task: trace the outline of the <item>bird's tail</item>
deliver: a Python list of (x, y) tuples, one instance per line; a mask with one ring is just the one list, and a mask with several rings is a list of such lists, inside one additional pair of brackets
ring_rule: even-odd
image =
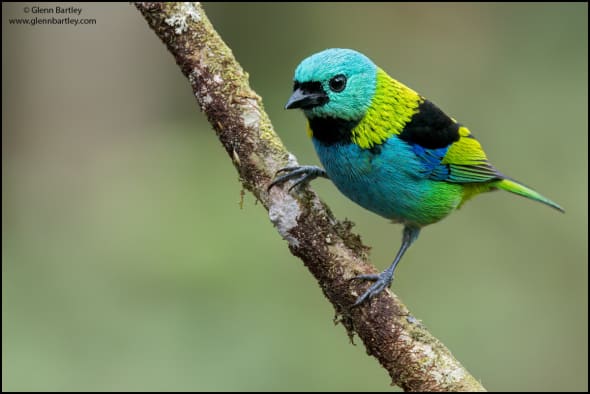
[(556, 203), (545, 197), (540, 194), (534, 190), (516, 181), (511, 179), (506, 178), (497, 182), (494, 186), (500, 189), (505, 190), (512, 193), (520, 195), (525, 197), (545, 204), (553, 208), (562, 212), (566, 212), (563, 208)]

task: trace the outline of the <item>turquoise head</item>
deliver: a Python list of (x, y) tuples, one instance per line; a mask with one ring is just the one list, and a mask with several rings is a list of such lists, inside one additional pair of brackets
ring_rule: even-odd
[(286, 105), (286, 109), (301, 108), (308, 119), (319, 118), (334, 118), (351, 121), (357, 121), (361, 119), (371, 104), (375, 92), (377, 75), (377, 67), (371, 60), (364, 55), (354, 50), (332, 48), (315, 54), (305, 59), (300, 63), (295, 72), (293, 93)]

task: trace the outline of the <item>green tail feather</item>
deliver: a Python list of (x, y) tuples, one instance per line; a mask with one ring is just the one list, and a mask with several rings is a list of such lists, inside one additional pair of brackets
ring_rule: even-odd
[(535, 191), (513, 180), (509, 179), (504, 179), (493, 185), (500, 189), (502, 189), (512, 193), (520, 195), (525, 197), (545, 204), (553, 208), (562, 212), (566, 212), (563, 208), (554, 202)]

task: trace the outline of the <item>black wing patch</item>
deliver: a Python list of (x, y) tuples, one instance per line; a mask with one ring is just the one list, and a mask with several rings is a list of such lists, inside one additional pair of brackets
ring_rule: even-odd
[(434, 104), (428, 100), (424, 100), (418, 107), (418, 112), (413, 115), (409, 123), (405, 125), (402, 131), (399, 135), (399, 138), (411, 144), (417, 144), (424, 148), (430, 149), (434, 149), (446, 147), (459, 140), (459, 124), (455, 122)]

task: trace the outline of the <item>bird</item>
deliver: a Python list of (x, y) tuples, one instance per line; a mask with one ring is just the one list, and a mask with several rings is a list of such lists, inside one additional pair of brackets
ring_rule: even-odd
[(360, 206), (395, 223), (403, 224), (402, 243), (392, 263), (380, 274), (364, 274), (351, 278), (374, 282), (354, 303), (353, 307), (359, 306), (391, 286), (396, 268), (405, 253), (418, 237), (422, 228), (441, 220), (478, 194), (500, 189), (543, 203), (561, 212), (565, 212), (561, 206), (521, 183), (505, 175), (490, 163), (481, 145), (468, 128), (449, 116), (431, 101), (392, 77), (365, 55), (352, 49), (330, 48), (314, 54), (302, 60), (295, 70), (292, 93), (284, 109), (301, 109), (307, 120), (307, 131), (323, 168), (309, 165), (284, 167), (278, 170), (268, 189), (293, 180), (289, 191), (318, 177), (329, 178), (341, 193)]

